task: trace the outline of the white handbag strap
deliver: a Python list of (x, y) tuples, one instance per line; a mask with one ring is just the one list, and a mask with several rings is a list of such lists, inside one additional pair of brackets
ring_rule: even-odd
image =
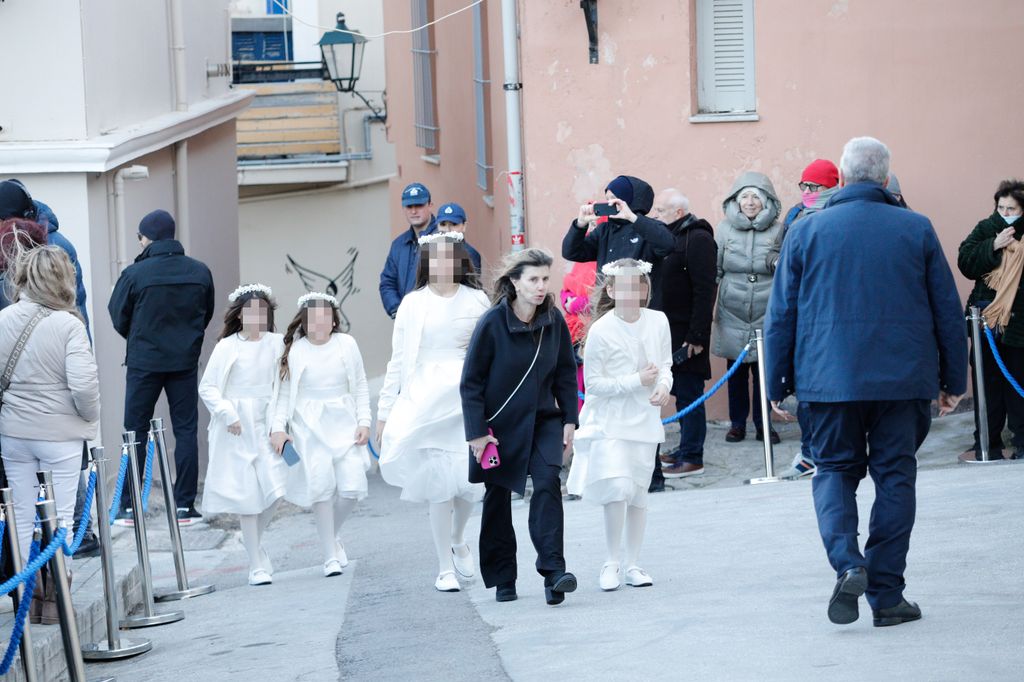
[(502, 405), (491, 417), (487, 418), (487, 422), (493, 421), (509, 403), (521, 387), (532, 370), (538, 358), (542, 343), (545, 328), (542, 326), (540, 336), (535, 354), (529, 366), (519, 383), (511, 393)]

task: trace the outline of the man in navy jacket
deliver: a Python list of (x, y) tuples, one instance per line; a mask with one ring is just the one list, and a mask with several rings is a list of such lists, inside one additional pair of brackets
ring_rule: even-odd
[[(867, 136), (848, 141), (840, 165), (842, 190), (833, 197), (827, 210), (805, 218), (785, 239), (774, 281), (766, 321), (768, 392), (774, 406), (794, 391), (805, 404), (810, 424), (809, 445), (817, 470), (812, 487), (819, 528), (828, 558), (838, 577), (827, 611), (832, 623), (849, 624), (858, 618), (858, 597), (866, 592), (876, 626), (894, 625), (921, 618), (920, 607), (904, 599), (904, 572), (916, 507), (916, 452), (930, 429), (932, 399), (938, 398), (940, 416), (953, 411), (966, 390), (967, 347), (961, 304), (950, 269), (932, 225), (925, 216), (903, 209), (886, 189), (890, 156), (886, 145)], [(869, 472), (877, 488), (864, 554), (858, 546), (857, 486)]]
[(422, 183), (412, 183), (404, 189), (401, 197), (403, 212), (410, 227), (393, 240), (386, 262), (380, 276), (379, 292), (386, 312), (391, 318), (395, 317), (399, 305), (404, 296), (415, 287), (419, 247), (417, 241), (419, 237), (431, 234), (437, 230), (437, 223), (432, 211), (433, 206), (429, 190)]

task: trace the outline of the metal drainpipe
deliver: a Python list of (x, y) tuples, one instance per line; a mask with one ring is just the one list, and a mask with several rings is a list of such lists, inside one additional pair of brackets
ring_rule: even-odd
[(509, 185), (510, 213), (510, 230), (512, 250), (516, 252), (525, 248), (524, 204), (523, 179), (521, 105), (521, 86), (519, 68), (519, 44), (517, 14), (517, 0), (501, 0), (504, 61), (504, 85), (506, 108), (506, 121), (508, 160), (507, 172)]
[[(169, 38), (172, 55), (172, 73), (174, 106), (176, 111), (188, 111), (186, 67), (186, 56), (184, 34), (183, 0), (169, 0), (170, 28)], [(190, 205), (188, 186), (188, 140), (182, 140), (174, 144), (174, 179), (176, 236), (188, 251), (190, 231), (189, 210)]]
[(126, 233), (126, 216), (124, 195), (125, 191), (125, 179), (137, 180), (149, 177), (148, 166), (134, 165), (117, 170), (114, 176), (114, 205), (115, 209), (114, 222), (115, 241), (117, 248), (117, 260), (113, 277), (117, 277), (129, 261)]

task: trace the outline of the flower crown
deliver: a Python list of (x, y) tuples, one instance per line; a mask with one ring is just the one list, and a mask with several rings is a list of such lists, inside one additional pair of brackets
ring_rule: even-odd
[(234, 302), (246, 294), (259, 293), (268, 298), (272, 297), (272, 291), (270, 287), (259, 283), (243, 285), (236, 288), (228, 297), (229, 302)]
[(650, 275), (652, 268), (652, 264), (648, 262), (640, 260), (636, 265), (617, 265), (614, 263), (607, 263), (601, 269), (602, 274), (608, 277), (612, 277), (621, 275), (632, 274), (638, 272), (643, 275)]
[(464, 235), (460, 232), (453, 231), (449, 232), (436, 232), (428, 235), (422, 236), (418, 238), (418, 244), (421, 246), (429, 244), (438, 243), (443, 241), (458, 242), (464, 241)]
[(339, 308), (339, 303), (335, 297), (325, 293), (319, 292), (310, 292), (300, 297), (297, 302), (297, 306), (300, 308), (310, 301), (319, 300), (325, 301), (331, 304), (335, 308)]

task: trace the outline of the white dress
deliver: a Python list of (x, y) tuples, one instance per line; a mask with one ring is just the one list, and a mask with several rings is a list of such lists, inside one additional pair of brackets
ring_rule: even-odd
[[(348, 335), (335, 333), (324, 345), (314, 345), (305, 337), (294, 341), (289, 356), (290, 379), (279, 391), (278, 407), (286, 400), (290, 406), (287, 420), (300, 462), (289, 468), (284, 499), (294, 504), (306, 507), (318, 502), (328, 501), (335, 496), (361, 499), (367, 496), (367, 472), (372, 464), (367, 446), (355, 446), (355, 433), (358, 426), (369, 426), (370, 420), (368, 391), (363, 364), (354, 340)], [(280, 410), (274, 424), (276, 429), (281, 423)]]
[[(580, 414), (580, 426), (574, 438), (574, 455), (567, 483), (567, 490), (599, 505), (624, 500), (631, 506), (645, 507), (657, 445), (666, 438), (658, 407), (650, 404), (649, 399), (657, 384), (671, 388), (671, 341), (667, 318), (660, 312), (641, 308), (640, 318), (634, 322), (626, 322), (611, 311), (593, 323), (584, 345), (584, 368), (587, 396)], [(642, 386), (639, 371), (650, 363), (658, 366), (658, 378), (653, 386)]]
[[(273, 451), (270, 443), (269, 412), (275, 386), (275, 376), (283, 343), (280, 334), (264, 334), (259, 341), (244, 341), (236, 335), (220, 341), (207, 364), (199, 391), (212, 416), (209, 426), (209, 461), (205, 479), (202, 510), (209, 513), (257, 514), (263, 512), (284, 494), (287, 464)], [(241, 423), (241, 434), (236, 436), (228, 432), (227, 427), (237, 422)]]
[(393, 339), (393, 355), (388, 367), (389, 380), (382, 389), (378, 419), (386, 419), (379, 462), (382, 476), (387, 483), (402, 488), (401, 499), (413, 502), (442, 502), (458, 497), (474, 501), (482, 498), (482, 484), (471, 484), (468, 479), (468, 453), (459, 387), (468, 342), (479, 317), (489, 306), (486, 296), (479, 291), (461, 285), (452, 297), (442, 297), (426, 287), (405, 297), (396, 318), (396, 332)]

